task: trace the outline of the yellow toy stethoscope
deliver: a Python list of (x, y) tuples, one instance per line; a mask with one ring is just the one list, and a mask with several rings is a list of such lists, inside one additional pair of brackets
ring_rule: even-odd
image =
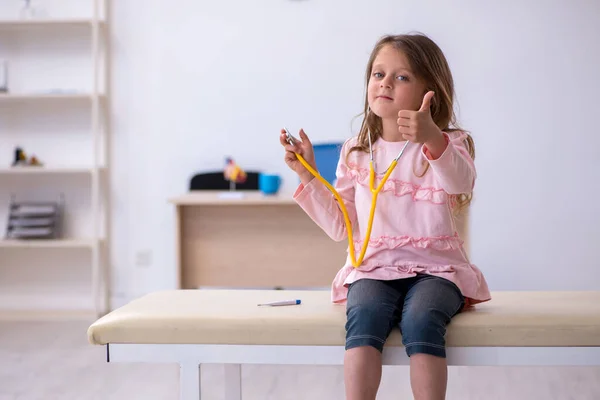
[[(366, 236), (358, 260), (356, 259), (354, 245), (351, 223), (349, 219), (348, 213), (342, 198), (332, 185), (328, 182), (315, 170), (310, 166), (302, 156), (296, 153), (295, 154), (298, 159), (305, 168), (310, 171), (312, 175), (320, 181), (330, 190), (337, 200), (343, 214), (348, 235), (349, 251), (353, 267), (358, 268), (362, 264), (370, 238), (377, 198), (385, 183), (396, 166), (399, 159), (410, 142), (406, 142), (395, 159), (390, 164), (377, 188), (374, 187), (375, 178), (375, 174), (372, 145), (370, 132), (368, 132), (370, 157), (370, 172), (369, 170), (370, 189), (372, 193), (372, 201)], [(286, 128), (286, 139), (292, 146), (295, 140)]]

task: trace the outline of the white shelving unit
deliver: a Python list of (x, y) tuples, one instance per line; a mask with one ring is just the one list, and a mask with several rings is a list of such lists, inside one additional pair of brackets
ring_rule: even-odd
[(0, 94), (0, 104), (23, 102), (63, 101), (88, 101), (93, 102), (97, 97), (101, 102), (104, 98), (104, 96), (100, 94), (96, 95), (90, 94), (49, 94), (45, 93), (35, 94), (20, 94)]
[[(62, 251), (68, 255), (70, 251), (84, 251), (90, 255), (91, 277), (89, 292), (92, 298), (87, 304), (91, 305), (91, 310), (97, 317), (109, 311), (108, 278), (109, 240), (109, 149), (110, 123), (109, 119), (110, 77), (109, 16), (110, 0), (87, 0), (92, 2), (92, 18), (52, 18), (24, 20), (14, 19), (0, 19), (0, 44), (9, 44), (13, 34), (32, 34), (51, 36), (55, 33), (59, 41), (66, 30), (70, 39), (76, 38), (83, 32), (91, 39), (89, 43), (91, 62), (91, 90), (82, 93), (68, 88), (52, 91), (38, 90), (11, 90), (9, 69), (8, 80), (8, 93), (0, 93), (0, 122), (6, 113), (20, 107), (27, 107), (40, 110), (51, 107), (61, 110), (60, 118), (67, 118), (72, 107), (86, 107), (89, 112), (89, 131), (91, 147), (91, 159), (83, 165), (72, 166), (49, 162), (41, 166), (20, 166), (0, 165), (0, 188), (4, 179), (17, 180), (20, 186), (27, 186), (29, 179), (53, 179), (62, 182), (71, 179), (79, 183), (84, 182), (89, 192), (89, 207), (90, 235), (85, 237), (63, 237), (53, 240), (29, 239), (25, 240), (5, 239), (6, 221), (0, 221), (0, 271), (3, 267), (3, 251), (21, 251), (20, 259), (26, 259), (27, 255), (34, 254), (38, 257), (45, 251)], [(73, 304), (73, 311), (82, 312), (81, 305)], [(0, 198), (0, 205), (7, 205), (9, 199)], [(11, 45), (16, 47), (22, 44), (22, 39)], [(43, 298), (42, 294), (35, 293), (35, 298)], [(35, 70), (34, 66), (28, 66), (28, 71)], [(0, 123), (0, 135), (2, 135), (2, 127)], [(56, 137), (56, 141), (60, 141), (62, 137)], [(45, 42), (52, 40), (44, 37)], [(55, 54), (58, 60), (61, 54)], [(3, 152), (11, 150), (2, 148)], [(54, 304), (53, 298), (48, 302)]]
[[(65, 174), (94, 174), (95, 170), (94, 168), (89, 168), (83, 167), (79, 168), (71, 167), (36, 167), (24, 166), (26, 167), (11, 168), (13, 167), (4, 168), (0, 168), (0, 174), (7, 175), (42, 175)], [(101, 170), (101, 168), (97, 168), (96, 170)]]
[(31, 240), (27, 241), (19, 240), (6, 240), (0, 241), (0, 248), (37, 248), (41, 249), (45, 248), (78, 249), (92, 249), (97, 245), (97, 241), (93, 240), (79, 239), (60, 239), (56, 240)]
[(0, 19), (0, 30), (32, 28), (51, 28), (57, 26), (63, 27), (68, 26), (77, 26), (92, 27), (95, 25), (106, 27), (106, 21), (98, 19), (73, 19), (50, 19), (28, 20), (4, 20)]

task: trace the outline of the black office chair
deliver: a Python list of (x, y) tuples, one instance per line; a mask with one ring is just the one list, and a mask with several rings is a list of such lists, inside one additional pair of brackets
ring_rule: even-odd
[[(217, 171), (215, 172), (208, 172), (195, 174), (190, 180), (189, 191), (200, 190), (230, 190), (230, 182), (224, 179), (223, 171)], [(254, 171), (246, 171), (247, 178), (244, 183), (238, 183), (234, 186), (236, 190), (246, 191), (259, 190), (258, 179), (260, 172)]]

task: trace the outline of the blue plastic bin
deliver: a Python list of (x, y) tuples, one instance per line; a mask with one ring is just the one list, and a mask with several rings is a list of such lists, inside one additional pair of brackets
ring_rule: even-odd
[(323, 178), (333, 185), (336, 178), (336, 171), (343, 142), (338, 143), (329, 143), (313, 144), (317, 169)]

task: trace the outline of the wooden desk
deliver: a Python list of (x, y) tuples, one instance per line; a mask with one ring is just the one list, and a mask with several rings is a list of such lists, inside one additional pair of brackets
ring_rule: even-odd
[(177, 262), (179, 273), (179, 287), (184, 289), (204, 287), (253, 288), (271, 288), (275, 287), (296, 288), (329, 288), (336, 273), (344, 265), (348, 241), (334, 242), (314, 223), (294, 201), (291, 194), (267, 196), (254, 192), (244, 192), (244, 198), (238, 199), (220, 198), (223, 192), (199, 191), (189, 193), (169, 200), (176, 206), (176, 230)]

